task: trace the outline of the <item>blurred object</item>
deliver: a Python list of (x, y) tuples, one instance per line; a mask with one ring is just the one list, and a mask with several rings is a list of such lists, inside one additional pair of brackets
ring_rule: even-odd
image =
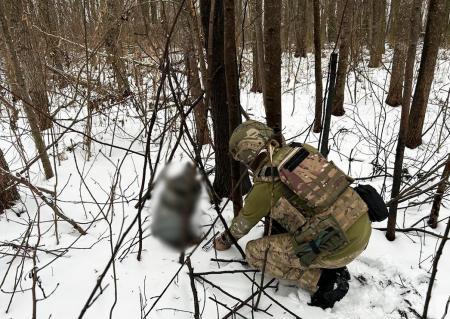
[(193, 245), (198, 244), (202, 239), (195, 234), (195, 226), (192, 222), (192, 218), (195, 214), (197, 204), (201, 191), (201, 183), (196, 179), (195, 169), (191, 163), (187, 163), (182, 171), (174, 176), (164, 176), (162, 182), (162, 188), (155, 206), (151, 228), (153, 236), (160, 239), (164, 243), (174, 248), (181, 250)]

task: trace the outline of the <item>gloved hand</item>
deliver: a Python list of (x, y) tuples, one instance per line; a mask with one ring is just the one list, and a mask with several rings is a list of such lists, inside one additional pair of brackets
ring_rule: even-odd
[(225, 238), (224, 240), (225, 233), (222, 233), (216, 237), (214, 243), (215, 249), (219, 251), (223, 251), (228, 250), (231, 246), (231, 245)]

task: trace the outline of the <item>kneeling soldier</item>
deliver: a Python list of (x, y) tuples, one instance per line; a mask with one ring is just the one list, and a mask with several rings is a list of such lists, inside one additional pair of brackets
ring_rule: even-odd
[[(272, 235), (248, 242), (246, 249), (246, 257), (249, 265), (262, 270), (265, 263), (265, 272), (278, 279), (293, 281), (314, 292), (310, 305), (326, 308), (333, 307), (335, 302), (341, 300), (348, 291), (350, 276), (345, 266), (355, 259), (367, 246), (371, 233), (371, 228), (366, 205), (356, 192), (349, 186), (353, 180), (339, 169), (333, 162), (329, 162), (314, 148), (306, 144), (293, 143), (281, 147), (274, 139), (274, 131), (264, 124), (256, 121), (246, 121), (236, 128), (230, 139), (230, 151), (235, 159), (245, 164), (254, 173), (254, 186), (245, 201), (244, 207), (233, 221), (229, 231), (237, 241), (247, 234), (262, 218), (271, 213), (273, 221)], [(225, 250), (231, 247), (231, 240), (228, 234), (223, 233), (215, 239), (216, 250)]]

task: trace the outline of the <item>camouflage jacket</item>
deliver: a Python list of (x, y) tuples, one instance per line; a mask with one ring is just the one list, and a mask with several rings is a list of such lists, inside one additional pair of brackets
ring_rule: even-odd
[[(253, 187), (249, 194), (247, 195), (244, 206), (237, 217), (233, 221), (230, 227), (230, 230), (235, 239), (238, 240), (244, 236), (264, 217), (270, 212), (272, 191), (272, 182), (259, 181), (254, 183)], [(370, 222), (367, 214), (364, 214), (360, 219), (345, 232), (349, 240), (349, 244), (343, 247), (333, 255), (330, 259), (344, 257), (366, 246), (369, 240), (371, 232)], [(302, 208), (303, 212), (309, 209), (303, 201), (280, 180), (276, 180), (274, 184), (273, 201), (274, 204), (282, 197)], [(304, 143), (304, 146), (309, 152), (319, 152), (313, 147)], [(228, 238), (225, 239), (230, 241)]]

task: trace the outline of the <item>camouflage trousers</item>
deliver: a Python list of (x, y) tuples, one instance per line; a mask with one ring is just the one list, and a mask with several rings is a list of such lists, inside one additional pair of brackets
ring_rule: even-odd
[(268, 237), (264, 237), (259, 239), (248, 242), (246, 246), (246, 259), (251, 266), (262, 271), (267, 248), (270, 246), (267, 256), (267, 260), (265, 268), (265, 272), (275, 278), (296, 282), (302, 286), (314, 292), (318, 289), (317, 284), (321, 275), (323, 268), (337, 268), (344, 267), (356, 258), (364, 249), (364, 248), (349, 255), (339, 259), (328, 260), (332, 255), (316, 259), (308, 268), (301, 266), (299, 259), (296, 255), (291, 240), (292, 235), (286, 234), (279, 234)]

